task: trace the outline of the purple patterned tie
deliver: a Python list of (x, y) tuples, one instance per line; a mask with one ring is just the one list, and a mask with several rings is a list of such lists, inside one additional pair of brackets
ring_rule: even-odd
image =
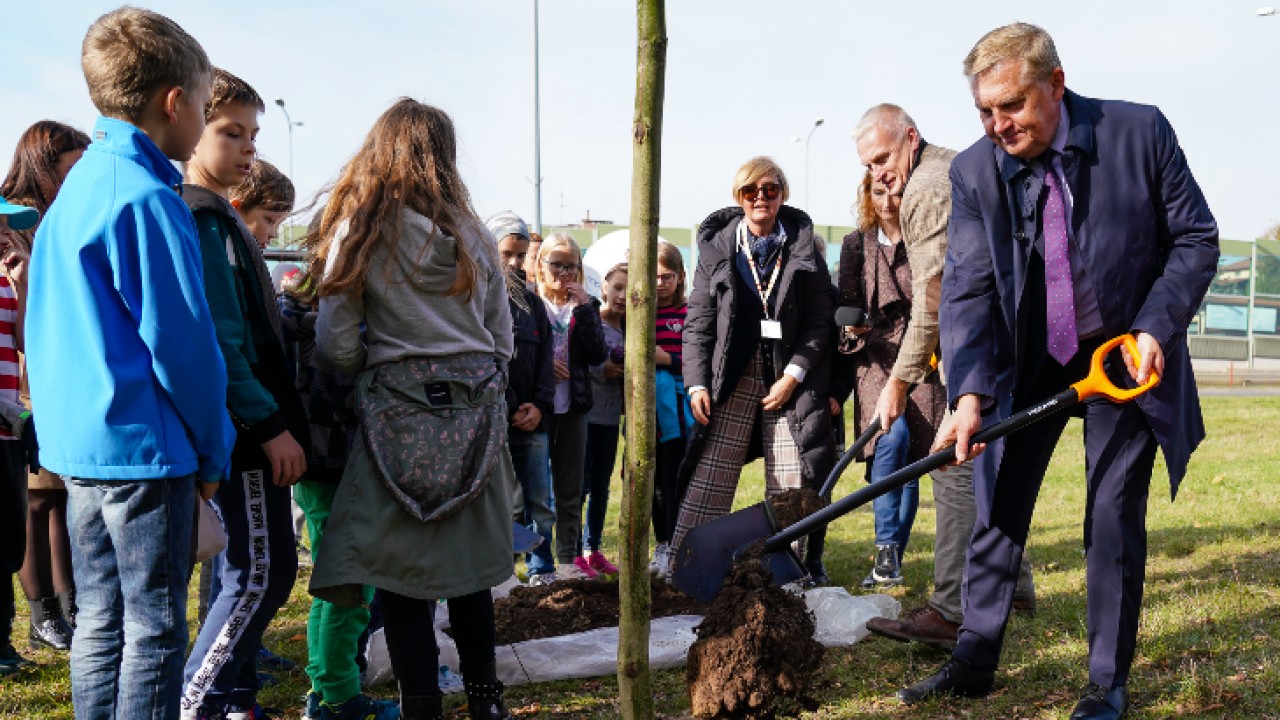
[(1045, 183), (1048, 189), (1043, 215), (1043, 231), (1045, 243), (1045, 274), (1047, 309), (1047, 344), (1049, 355), (1064, 367), (1078, 350), (1078, 341), (1071, 268), (1068, 251), (1068, 238), (1063, 197), (1056, 175), (1050, 163), (1046, 163)]

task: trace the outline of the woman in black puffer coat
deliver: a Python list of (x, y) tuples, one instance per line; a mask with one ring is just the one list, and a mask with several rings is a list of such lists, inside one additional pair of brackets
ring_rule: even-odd
[(689, 529), (728, 513), (743, 463), (764, 456), (768, 496), (801, 486), (819, 487), (836, 460), (829, 407), (832, 343), (835, 336), (831, 279), (811, 222), (803, 211), (782, 205), (789, 193), (784, 172), (769, 158), (754, 158), (738, 170), (732, 190), (738, 205), (712, 213), (698, 228), (698, 261), (683, 339), (685, 380), (697, 426), (680, 471), (689, 484), (671, 544), (677, 550)]

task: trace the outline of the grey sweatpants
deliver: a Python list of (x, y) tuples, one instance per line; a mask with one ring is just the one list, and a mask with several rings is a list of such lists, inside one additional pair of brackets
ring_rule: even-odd
[[(934, 591), (927, 602), (949, 621), (959, 623), (963, 621), (962, 600), (962, 588), (967, 550), (976, 519), (976, 507), (973, 486), (973, 470), (972, 461), (959, 466), (932, 473), (936, 517), (934, 571)], [(1035, 594), (1028, 552), (1024, 552), (1014, 598), (1033, 598)]]

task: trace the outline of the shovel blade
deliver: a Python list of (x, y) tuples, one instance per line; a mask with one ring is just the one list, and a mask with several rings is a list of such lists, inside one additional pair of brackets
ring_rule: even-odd
[[(738, 553), (748, 544), (766, 539), (776, 532), (777, 526), (765, 503), (760, 503), (691, 529), (675, 553), (672, 583), (684, 593), (702, 602), (709, 603), (717, 596)], [(789, 546), (768, 555), (766, 559), (777, 584), (783, 584), (806, 576), (798, 560)]]

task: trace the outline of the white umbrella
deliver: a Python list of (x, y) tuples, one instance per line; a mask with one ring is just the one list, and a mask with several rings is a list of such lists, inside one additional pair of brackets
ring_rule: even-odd
[[(630, 240), (628, 229), (620, 229), (602, 236), (588, 247), (584, 254), (583, 260), (585, 276), (584, 290), (593, 297), (601, 297), (604, 278), (608, 271), (618, 264), (627, 262)], [(658, 241), (666, 242), (659, 236)]]

